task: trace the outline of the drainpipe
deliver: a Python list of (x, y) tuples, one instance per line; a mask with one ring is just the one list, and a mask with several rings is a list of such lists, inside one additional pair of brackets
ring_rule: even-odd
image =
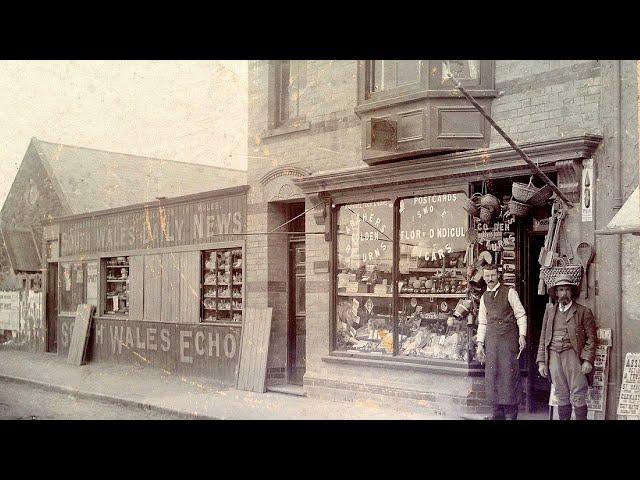
[[(621, 385), (623, 360), (623, 344), (622, 340), (623, 324), (622, 277), (622, 235), (615, 235), (612, 239), (612, 257), (616, 259), (613, 263), (612, 280), (618, 282), (619, 288), (615, 289), (616, 294), (617, 314), (615, 320), (615, 326), (613, 338), (614, 349), (616, 353), (614, 358), (615, 372), (615, 398), (618, 399)], [(622, 107), (623, 103), (622, 78), (623, 65), (621, 60), (614, 62), (614, 80), (613, 85), (616, 101), (615, 130), (617, 138), (616, 151), (616, 158), (614, 163), (611, 219), (617, 213), (623, 204), (622, 193), (623, 146), (622, 139)]]

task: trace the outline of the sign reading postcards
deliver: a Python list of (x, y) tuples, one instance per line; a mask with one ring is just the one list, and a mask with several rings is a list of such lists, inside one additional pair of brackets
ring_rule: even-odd
[(423, 259), (427, 261), (441, 260), (453, 252), (463, 252), (467, 249), (468, 213), (462, 208), (468, 196), (461, 192), (449, 193), (414, 197), (400, 200), (401, 227), (399, 240), (403, 250), (410, 246), (409, 254), (411, 258)]

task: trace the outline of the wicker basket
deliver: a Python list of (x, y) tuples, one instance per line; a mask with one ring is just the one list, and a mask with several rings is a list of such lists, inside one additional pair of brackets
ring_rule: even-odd
[(525, 217), (529, 215), (531, 208), (529, 205), (517, 201), (513, 199), (509, 201), (508, 206), (510, 214), (516, 217)]
[(519, 202), (527, 203), (529, 199), (537, 193), (539, 189), (533, 185), (533, 177), (530, 177), (529, 183), (525, 184), (518, 182), (514, 182), (512, 185), (512, 195), (513, 199)]
[(479, 199), (481, 195), (476, 193), (472, 197), (468, 199), (463, 206), (463, 210), (464, 209), (473, 217), (477, 217), (480, 211), (479, 203)]
[(493, 209), (482, 206), (481, 205), (479, 213), (479, 217), (482, 222), (486, 224), (491, 223), (494, 218), (496, 212)]
[(553, 286), (558, 276), (563, 275), (569, 275), (573, 280), (575, 285), (579, 285), (581, 280), (582, 272), (582, 265), (566, 265), (568, 266), (554, 267), (542, 267), (540, 273), (541, 277), (545, 284), (549, 287)]
[(532, 196), (531, 196), (527, 202), (529, 205), (536, 206), (542, 206), (553, 196), (554, 192), (552, 188), (547, 184), (540, 189)]
[(480, 199), (480, 206), (489, 209), (497, 210), (500, 206), (500, 202), (494, 195), (490, 194), (484, 194)]

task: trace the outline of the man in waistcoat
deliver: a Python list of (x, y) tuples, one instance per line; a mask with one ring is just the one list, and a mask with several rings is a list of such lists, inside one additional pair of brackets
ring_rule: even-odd
[(539, 346), (536, 360), (538, 364), (540, 376), (547, 378), (550, 373), (558, 403), (558, 412), (560, 420), (570, 420), (573, 408), (576, 420), (587, 420), (587, 412), (586, 397), (595, 358), (596, 337), (597, 333), (594, 317), (590, 309), (573, 301), (579, 294), (578, 287), (570, 276), (559, 276), (549, 290), (549, 294), (557, 300), (555, 304), (547, 307), (544, 316)]
[(526, 346), (527, 316), (515, 289), (500, 284), (495, 264), (484, 267), (483, 278), (487, 285), (487, 289), (480, 299), (478, 318), (477, 345), (477, 357), (486, 361), (485, 374), (485, 395), (493, 407), (493, 420), (516, 420), (521, 393), (519, 354)]

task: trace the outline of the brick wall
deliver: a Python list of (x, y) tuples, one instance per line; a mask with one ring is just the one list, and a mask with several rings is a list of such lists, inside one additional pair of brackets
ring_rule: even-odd
[[(248, 179), (252, 189), (250, 197), (257, 212), (248, 229), (263, 230), (271, 223), (264, 204), (278, 198), (277, 191), (283, 183), (263, 185), (259, 181), (269, 171), (283, 165), (297, 165), (311, 172), (366, 165), (361, 160), (361, 124), (354, 112), (357, 92), (356, 61), (307, 61), (307, 85), (301, 96), (300, 107), (305, 129), (279, 135), (269, 135), (269, 78), (268, 61), (253, 61), (249, 67), (249, 112)], [(604, 127), (610, 120), (602, 103), (607, 98), (603, 88), (602, 69), (605, 62), (589, 60), (572, 61), (566, 60), (518, 61), (496, 61), (496, 89), (505, 93), (492, 102), (492, 116), (516, 142), (542, 141), (587, 133), (605, 135), (604, 145), (595, 154), (595, 164), (610, 165), (615, 156), (609, 143), (621, 131), (608, 134)], [(307, 256), (307, 370), (305, 386), (319, 394), (321, 382), (335, 382), (345, 387), (351, 383), (362, 385), (419, 391), (445, 395), (454, 391), (466, 398), (480, 403), (468, 407), (481, 409), (482, 393), (477, 391), (482, 382), (450, 378), (445, 381), (440, 376), (413, 372), (330, 364), (320, 359), (329, 353), (329, 339), (331, 324), (329, 298), (330, 274), (313, 272), (313, 262), (329, 260), (330, 244), (320, 235), (309, 235), (306, 240)], [(636, 133), (625, 137), (629, 159), (623, 159), (626, 196), (637, 183), (637, 119), (636, 114), (625, 128)], [(623, 241), (623, 251), (631, 258), (623, 268), (631, 290), (637, 287), (638, 242), (635, 238)], [(597, 222), (583, 223), (577, 214), (565, 224), (569, 239), (574, 249), (581, 238), (592, 238)], [(261, 249), (268, 259), (279, 254), (277, 248), (268, 248), (268, 240), (251, 240), (247, 258), (261, 259), (256, 249)], [(260, 262), (250, 278), (267, 280), (271, 268), (278, 270), (277, 264)], [(248, 295), (265, 304), (272, 291), (252, 293), (250, 287)], [(316, 225), (311, 215), (307, 215), (306, 231), (322, 231), (324, 227)], [(628, 299), (625, 314), (632, 318), (640, 308)], [(505, 141), (492, 130), (490, 147), (504, 145)], [(608, 187), (606, 175), (598, 187), (597, 195), (604, 195)], [(304, 198), (288, 178), (293, 198)], [(590, 282), (593, 287), (598, 262), (598, 258), (590, 273)], [(631, 109), (637, 106), (635, 95), (629, 97)], [(594, 307), (594, 299), (590, 298), (587, 304)], [(307, 198), (306, 208), (313, 206)]]

